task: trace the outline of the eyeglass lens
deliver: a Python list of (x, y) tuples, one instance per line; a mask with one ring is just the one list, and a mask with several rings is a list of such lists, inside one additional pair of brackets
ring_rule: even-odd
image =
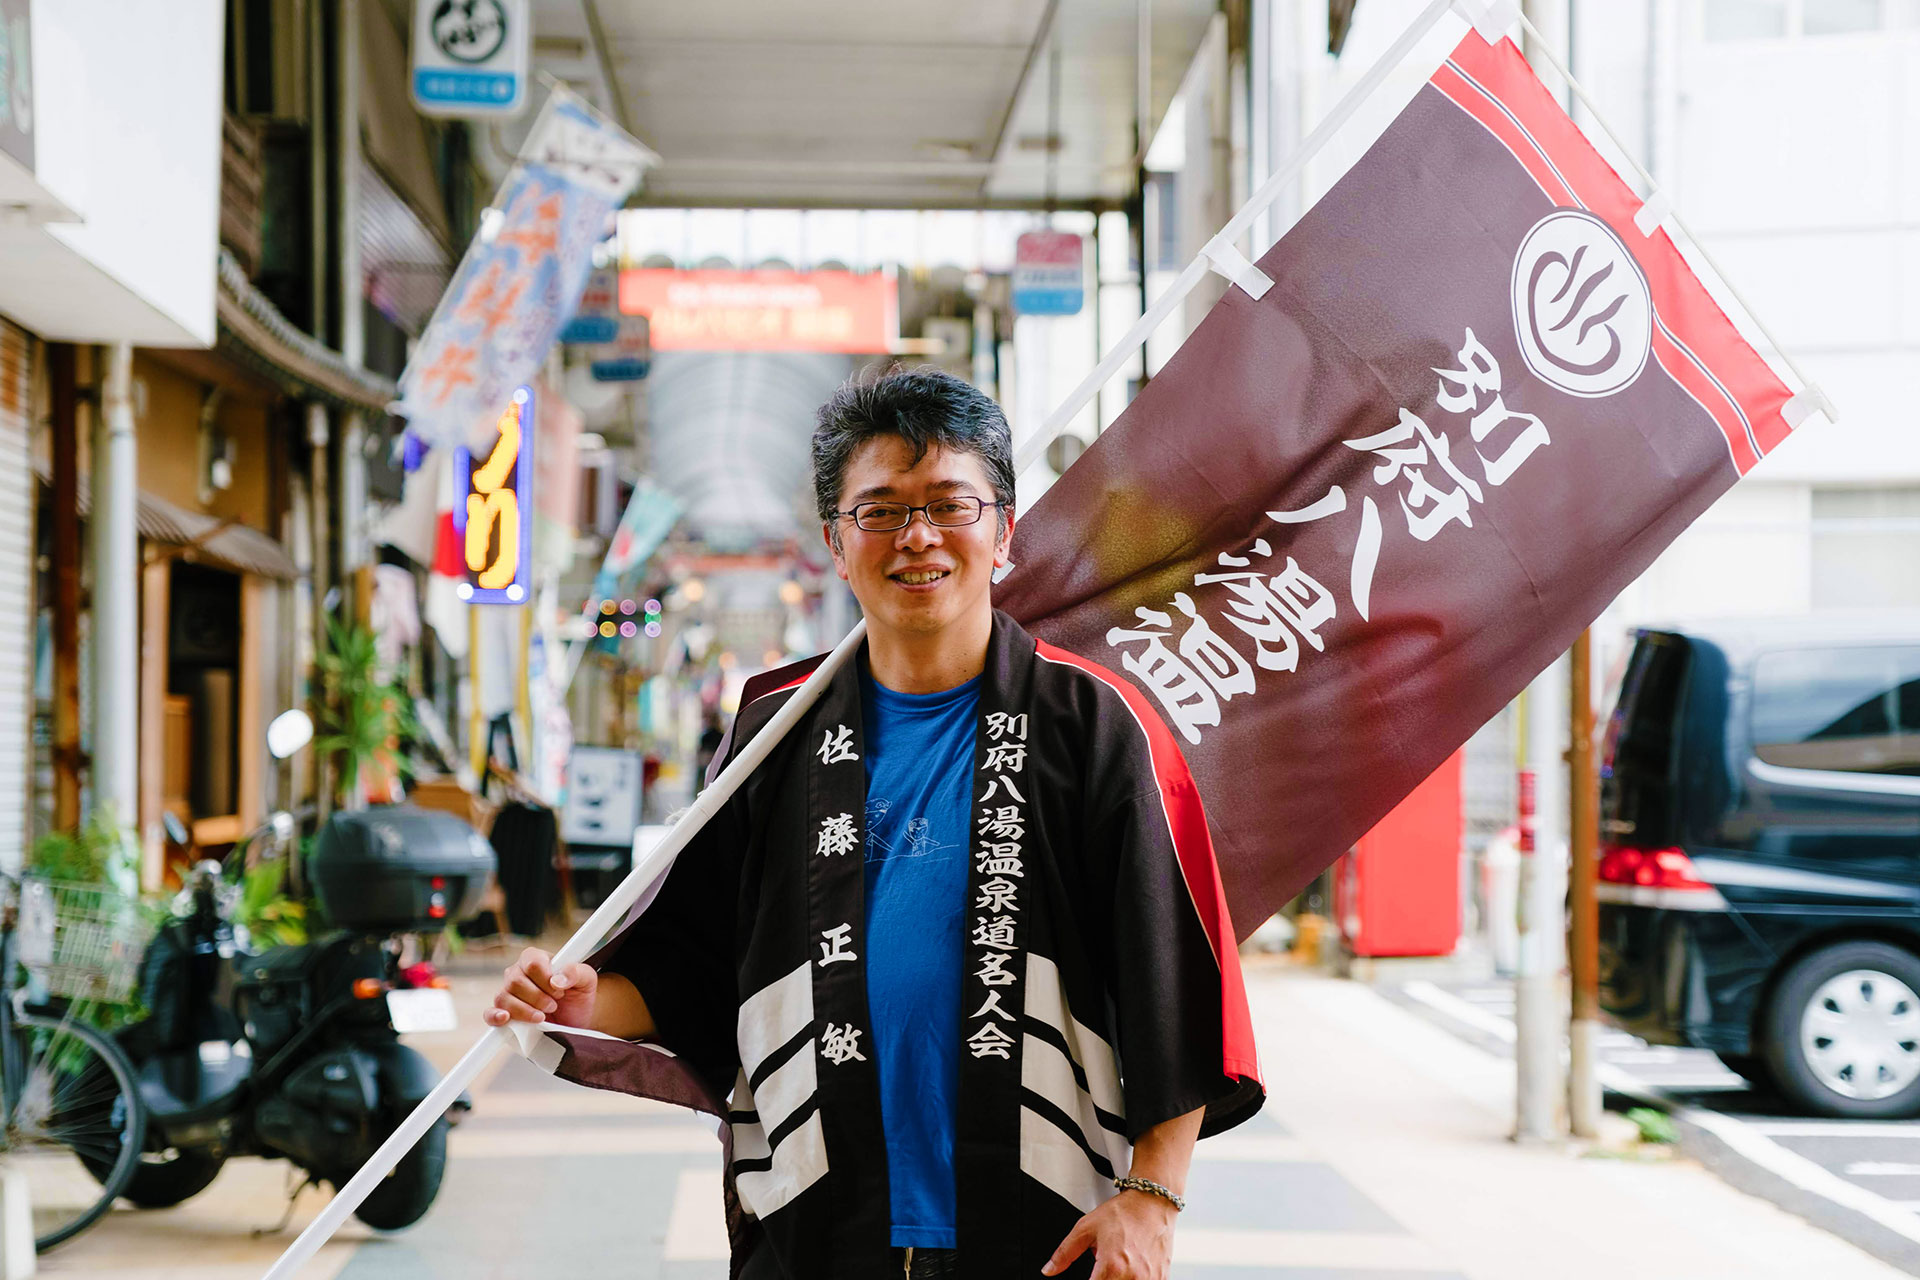
[(886, 532), (901, 529), (908, 524), (914, 511), (924, 511), (930, 524), (942, 527), (955, 527), (973, 524), (979, 519), (984, 505), (982, 499), (971, 497), (953, 497), (918, 507), (892, 503), (868, 503), (855, 508), (852, 513), (857, 526), (867, 532)]

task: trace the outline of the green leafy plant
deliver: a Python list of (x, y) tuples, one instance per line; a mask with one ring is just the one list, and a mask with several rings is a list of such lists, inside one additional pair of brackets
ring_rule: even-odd
[[(118, 910), (141, 932), (149, 932), (165, 909), (138, 896), (140, 852), (136, 832), (120, 823), (112, 805), (97, 806), (77, 830), (47, 833), (35, 842), (29, 852), (24, 869), (28, 875), (44, 878), (59, 885), (106, 891), (100, 909), (108, 911), (116, 895), (125, 905)], [(143, 1018), (146, 1012), (135, 991), (119, 1002), (93, 997), (75, 997), (68, 1006), (69, 1016), (108, 1032)], [(65, 888), (56, 888), (57, 894), (72, 892)], [(63, 952), (56, 946), (57, 964)]]
[(352, 795), (368, 775), (382, 770), (410, 778), (411, 765), (396, 744), (416, 731), (409, 698), (403, 687), (382, 672), (374, 635), (368, 628), (329, 616), (327, 623), (327, 647), (317, 660), (320, 679), (317, 749), (336, 758), (340, 793)]
[(1626, 1118), (1634, 1123), (1638, 1129), (1642, 1142), (1659, 1145), (1670, 1145), (1679, 1142), (1679, 1132), (1670, 1116), (1662, 1110), (1646, 1107), (1638, 1107), (1626, 1111)]
[(285, 893), (283, 889), (287, 864), (283, 857), (262, 861), (247, 870), (242, 877), (239, 897), (234, 908), (234, 923), (245, 928), (252, 946), (256, 949), (273, 946), (305, 944), (309, 937), (309, 904)]
[(111, 805), (100, 805), (75, 832), (57, 831), (44, 835), (34, 843), (27, 860), (26, 872), (51, 880), (113, 889), (131, 899), (137, 895), (140, 854), (136, 833), (120, 823)]

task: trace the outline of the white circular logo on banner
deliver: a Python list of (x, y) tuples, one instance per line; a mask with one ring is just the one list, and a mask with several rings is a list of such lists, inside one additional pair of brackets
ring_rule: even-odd
[(1530, 370), (1544, 382), (1573, 395), (1590, 398), (1608, 396), (1635, 382), (1650, 353), (1653, 316), (1649, 285), (1625, 243), (1600, 219), (1582, 210), (1560, 209), (1539, 220), (1526, 234), (1515, 257), (1511, 284), (1515, 327), (1520, 352)]

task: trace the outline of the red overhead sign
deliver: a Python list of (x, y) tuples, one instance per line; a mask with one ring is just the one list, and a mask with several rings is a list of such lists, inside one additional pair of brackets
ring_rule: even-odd
[(653, 350), (760, 351), (801, 351), (881, 354), (893, 348), (897, 335), (897, 283), (890, 272), (683, 270), (668, 268), (631, 268), (621, 271), (619, 294), (621, 312), (649, 316)]

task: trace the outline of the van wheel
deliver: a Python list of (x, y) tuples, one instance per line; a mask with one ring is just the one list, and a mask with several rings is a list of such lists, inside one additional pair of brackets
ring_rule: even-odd
[[(1758, 1053), (1740, 1054), (1718, 1053), (1717, 1056), (1725, 1067), (1742, 1077), (1756, 1090), (1771, 1090), (1777, 1087), (1763, 1055)], [(1755, 1048), (1760, 1047), (1756, 1039)]]
[(1856, 941), (1829, 946), (1800, 960), (1777, 987), (1769, 1004), (1762, 1057), (1785, 1098), (1818, 1114), (1862, 1118), (1902, 1117), (1920, 1113), (1920, 957), (1881, 942)]

